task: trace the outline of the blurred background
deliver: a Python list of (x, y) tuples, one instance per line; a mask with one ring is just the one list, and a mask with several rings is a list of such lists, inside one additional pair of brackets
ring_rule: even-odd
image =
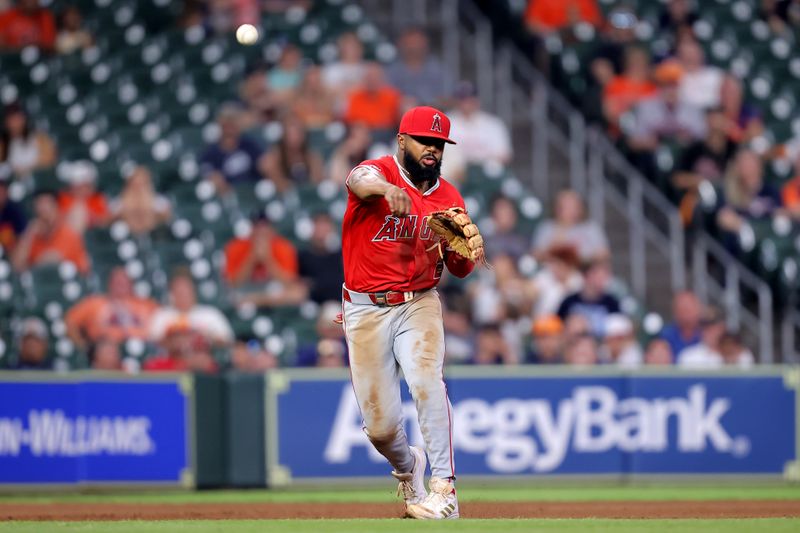
[(264, 372), (276, 367), (347, 366), (342, 328), (332, 322), (340, 308), (342, 278), (340, 225), (346, 204), (345, 177), (359, 161), (394, 152), (397, 122), (407, 107), (426, 103), (447, 111), (457, 145), (445, 150), (443, 175), (458, 186), (486, 239), (491, 269), (480, 269), (467, 279), (442, 279), (448, 365), (615, 365), (627, 369), (651, 365), (709, 369), (797, 361), (800, 200), (800, 119), (795, 102), (800, 76), (797, 48), (800, 2), (789, 0), (486, 0), (396, 1), (296, 0), (0, 0), (0, 367), (14, 369), (99, 369), (134, 373), (167, 370)]

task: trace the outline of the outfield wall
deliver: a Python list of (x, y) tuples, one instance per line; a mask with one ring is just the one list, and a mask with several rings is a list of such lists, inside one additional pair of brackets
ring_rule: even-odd
[[(0, 372), (0, 488), (169, 485), (178, 487), (259, 486), (385, 479), (390, 469), (371, 447), (363, 431), (346, 370), (294, 369), (253, 376), (232, 373), (223, 376), (149, 375), (132, 377), (84, 372), (69, 374)], [(771, 367), (710, 373), (655, 371), (624, 373), (604, 368), (585, 370), (537, 367), (466, 367), (448, 369), (446, 380), (453, 407), (453, 447), (458, 475), (498, 478), (579, 477), (621, 478), (682, 475), (705, 476), (736, 475), (798, 480), (798, 425), (800, 370), (796, 367)], [(406, 427), (412, 443), (422, 444), (413, 403), (403, 386)]]
[(0, 488), (43, 488), (89, 486), (190, 486), (194, 484), (193, 394), (192, 377), (181, 375), (154, 375), (133, 379), (121, 376), (84, 373), (58, 374), (43, 372), (0, 372)]

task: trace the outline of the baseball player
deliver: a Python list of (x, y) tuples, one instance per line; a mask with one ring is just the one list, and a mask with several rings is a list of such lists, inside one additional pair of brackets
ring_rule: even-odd
[[(465, 278), (483, 253), (481, 237), (463, 210), (465, 202), (455, 187), (439, 175), (445, 143), (449, 143), (450, 121), (445, 114), (431, 107), (413, 107), (401, 118), (395, 155), (364, 161), (353, 169), (347, 179), (348, 203), (343, 222), (343, 252), (345, 276), (343, 291), (343, 320), (349, 351), (352, 382), (369, 440), (394, 468), (392, 475), (399, 480), (398, 492), (405, 500), (407, 516), (424, 519), (458, 518), (459, 512), (454, 484), (455, 476), (452, 443), (452, 409), (443, 379), (444, 343), (442, 308), (436, 287), (445, 266), (454, 275)], [(464, 226), (472, 228), (474, 254), (464, 257), (455, 253), (427, 223), (432, 213), (454, 207)], [(402, 421), (399, 374), (401, 369), (414, 399), (427, 452), (409, 445)], [(430, 494), (425, 491), (424, 476), (428, 457), (431, 465)]]

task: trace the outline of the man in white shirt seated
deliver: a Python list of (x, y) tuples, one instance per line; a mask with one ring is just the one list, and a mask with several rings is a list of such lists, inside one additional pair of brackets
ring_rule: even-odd
[(467, 163), (482, 164), (489, 162), (505, 165), (511, 160), (512, 152), (510, 137), (508, 129), (504, 122), (497, 116), (482, 110), (476, 89), (473, 84), (467, 81), (461, 81), (455, 90), (456, 106), (448, 115), (451, 122), (451, 131), (455, 132), (454, 137)]
[(170, 305), (160, 309), (154, 314), (149, 327), (151, 341), (160, 342), (165, 336), (170, 327), (179, 322), (185, 322), (193, 331), (202, 333), (212, 346), (222, 346), (229, 345), (233, 340), (234, 335), (230, 323), (220, 310), (214, 307), (197, 303), (194, 283), (189, 271), (178, 270), (173, 276), (170, 282)]
[(724, 318), (719, 310), (715, 308), (708, 308), (701, 322), (701, 339), (699, 343), (683, 349), (677, 356), (677, 365), (682, 368), (701, 369), (710, 369), (724, 367), (725, 361), (721, 353), (721, 341), (726, 329)]

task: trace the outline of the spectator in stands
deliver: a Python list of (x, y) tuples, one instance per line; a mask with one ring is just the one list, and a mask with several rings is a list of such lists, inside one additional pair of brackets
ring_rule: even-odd
[(565, 342), (568, 342), (583, 335), (591, 335), (591, 329), (590, 324), (586, 316), (582, 314), (571, 314), (563, 321), (564, 327), (563, 337)]
[(633, 108), (642, 101), (655, 96), (657, 92), (657, 87), (650, 79), (650, 56), (644, 48), (637, 46), (630, 46), (625, 49), (623, 72), (615, 76), (603, 87), (603, 111), (606, 120), (615, 133), (621, 116)]
[[(528, 316), (532, 303), (532, 287), (530, 281), (521, 275), (514, 260), (508, 255), (497, 255), (492, 261), (493, 270), (484, 273), (469, 283), (466, 289), (472, 301), (472, 322), (478, 326), (490, 326), (479, 334), (486, 339), (477, 338), (478, 350), (482, 349), (480, 343), (484, 342), (486, 346), (495, 346), (503, 354), (507, 348), (513, 358), (518, 359), (523, 352), (523, 337), (529, 327), (529, 321), (525, 320), (522, 330), (518, 324), (521, 318)], [(495, 329), (497, 329), (503, 338), (503, 345), (495, 343)], [(483, 356), (487, 353), (484, 349)]]
[(543, 36), (570, 28), (580, 23), (587, 23), (598, 28), (602, 23), (602, 14), (595, 0), (528, 0), (527, 6), (524, 17), (528, 29), (534, 33)]
[(758, 14), (760, 18), (768, 23), (773, 33), (777, 35), (783, 35), (789, 38), (793, 38), (792, 32), (800, 27), (800, 2), (797, 0), (762, 0)]
[[(705, 119), (701, 109), (679, 98), (679, 84), (684, 74), (682, 66), (674, 60), (668, 60), (661, 63), (655, 70), (654, 77), (659, 89), (657, 96), (645, 100), (635, 107), (630, 124), (625, 127), (628, 145), (635, 151), (650, 154), (656, 149), (662, 140), (676, 141), (685, 144), (701, 139), (705, 136)], [(647, 169), (653, 176), (653, 169)]]
[(322, 69), (318, 66), (310, 66), (305, 70), (302, 82), (292, 98), (290, 106), (293, 114), (309, 129), (321, 129), (334, 121), (335, 99), (333, 94), (322, 82)]
[(528, 357), (528, 362), (540, 364), (558, 364), (562, 363), (562, 355), (564, 339), (563, 335), (564, 327), (562, 320), (558, 316), (552, 315), (543, 315), (533, 321), (531, 332), (532, 334), (532, 349)]
[(259, 212), (252, 217), (252, 229), (249, 236), (245, 238), (234, 238), (225, 245), (225, 269), (224, 276), (229, 285), (234, 287), (253, 283), (261, 284), (270, 281), (277, 281), (287, 283), (296, 280), (298, 272), (297, 252), (291, 242), (279, 235), (263, 212)]
[(172, 277), (170, 284), (170, 301), (169, 306), (163, 307), (156, 311), (151, 320), (149, 328), (149, 336), (151, 340), (158, 342), (164, 340), (170, 327), (177, 325), (179, 334), (188, 328), (197, 333), (212, 346), (228, 346), (233, 340), (233, 332), (228, 320), (217, 308), (197, 303), (194, 281), (188, 271), (180, 269)]
[(265, 155), (261, 163), (262, 172), (275, 184), (278, 191), (285, 192), (297, 186), (321, 183), (324, 178), (324, 165), (322, 157), (310, 144), (307, 131), (303, 125), (296, 117), (288, 116), (282, 121), (283, 131), (281, 139)]
[(476, 341), (476, 350), (472, 364), (481, 365), (513, 365), (519, 363), (519, 357), (504, 335), (499, 324), (488, 323), (481, 326), (478, 329)]
[(621, 74), (624, 70), (624, 63), (626, 52), (630, 47), (635, 46), (638, 41), (635, 30), (638, 20), (636, 14), (625, 3), (616, 6), (610, 11), (606, 25), (598, 36), (593, 58), (590, 65), (592, 76), (590, 81), (602, 87), (612, 80), (614, 76)]
[(315, 366), (332, 367), (345, 365), (347, 360), (347, 344), (342, 325), (336, 322), (338, 316), (341, 312), (341, 304), (336, 300), (323, 304), (320, 308), (315, 327), (317, 336), (316, 342), (302, 344), (298, 349), (297, 360), (297, 365), (302, 367)]
[(455, 109), (449, 113), (451, 127), (454, 132), (454, 138), (462, 150), (467, 163), (477, 164), (494, 163), (505, 165), (509, 162), (512, 156), (511, 140), (507, 127), (499, 117), (481, 109), (481, 103), (474, 85), (467, 81), (462, 81), (458, 85), (454, 94), (456, 105)]
[(279, 367), (279, 361), (277, 357), (266, 349), (256, 340), (252, 340), (247, 342), (236, 342), (231, 353), (231, 361), (234, 369), (241, 372), (260, 373)]
[(0, 249), (5, 250), (7, 254), (12, 252), (18, 240), (23, 233), (27, 225), (27, 217), (23, 207), (9, 197), (9, 189), (11, 173), (7, 166), (0, 165)]
[(337, 60), (324, 66), (322, 75), (324, 84), (334, 93), (341, 110), (343, 107), (346, 95), (352, 90), (361, 85), (364, 79), (366, 68), (363, 51), (363, 44), (354, 32), (344, 32), (337, 38), (337, 45), (338, 55)]
[(532, 287), (529, 281), (520, 274), (515, 261), (509, 255), (496, 255), (492, 262), (493, 270), (478, 277), (468, 285), (468, 289), (473, 301), (473, 321), (479, 324), (498, 324), (508, 320), (512, 320), (519, 316), (527, 316), (532, 302)]
[(207, 19), (208, 15), (208, 8), (206, 0), (183, 0), (180, 13), (177, 19), (177, 26), (182, 29), (197, 28), (201, 28), (207, 32), (210, 32), (210, 26)]
[(558, 316), (563, 320), (573, 314), (581, 314), (588, 320), (591, 333), (600, 339), (605, 333), (606, 322), (609, 315), (621, 312), (619, 300), (615, 296), (608, 292), (608, 286), (611, 279), (611, 268), (608, 259), (599, 259), (584, 264), (582, 268), (584, 282), (581, 290), (566, 297), (562, 302), (557, 312)]
[(597, 365), (599, 361), (598, 347), (597, 342), (593, 336), (585, 334), (572, 338), (567, 341), (564, 351), (564, 361), (567, 365), (579, 367), (589, 367)]
[(90, 366), (93, 370), (110, 371), (119, 371), (123, 370), (123, 366), (119, 344), (109, 339), (101, 339), (92, 345), (89, 351), (88, 356)]
[(333, 341), (323, 340), (318, 343), (317, 354), (318, 352), (316, 367), (323, 368), (337, 368), (346, 366), (345, 358), (346, 354), (341, 345)]
[(398, 40), (399, 58), (389, 68), (387, 72), (387, 78), (390, 84), (402, 93), (408, 100), (403, 107), (406, 108), (412, 105), (440, 105), (452, 92), (454, 85), (452, 74), (448, 67), (430, 53), (428, 38), (424, 31), (418, 28), (412, 28), (405, 31)]
[(517, 207), (511, 199), (502, 195), (498, 195), (492, 200), (491, 209), (491, 231), (483, 231), (488, 237), (485, 244), (487, 258), (491, 260), (497, 255), (509, 255), (515, 262), (528, 251), (529, 239), (521, 235), (516, 229), (518, 217)]
[(720, 352), (720, 343), (725, 330), (725, 321), (720, 311), (715, 308), (708, 308), (701, 321), (701, 331), (700, 342), (684, 349), (678, 353), (676, 362), (678, 366), (686, 368), (717, 368), (723, 366), (724, 360)]
[(645, 350), (644, 359), (645, 365), (650, 366), (671, 366), (673, 363), (673, 353), (668, 342), (662, 338), (657, 337), (652, 339), (648, 342)]
[(238, 183), (255, 182), (262, 178), (259, 169), (259, 163), (262, 158), (262, 151), (258, 144), (242, 134), (241, 126), (242, 110), (237, 104), (227, 103), (222, 105), (217, 114), (217, 120), (220, 130), (220, 136), (217, 142), (209, 145), (205, 148), (200, 156), (200, 164), (203, 177), (213, 182), (219, 194), (225, 194), (230, 190), (230, 186)]
[[(209, 7), (211, 23), (218, 34), (223, 34), (229, 32), (233, 32), (238, 26), (244, 23), (257, 23), (263, 9), (265, 10), (267, 6), (273, 6), (277, 0), (269, 0), (265, 1), (257, 0), (214, 0), (206, 3)], [(290, 4), (295, 4), (298, 2), (294, 2)]]
[(0, 164), (5, 163), (9, 165), (15, 178), (25, 180), (30, 180), (33, 171), (54, 166), (56, 159), (56, 148), (51, 138), (45, 133), (34, 128), (31, 123), (30, 118), (19, 102), (15, 102), (6, 106), (3, 115), (4, 122), (3, 127), (0, 131)]
[(363, 161), (369, 159), (368, 155), (370, 147), (372, 143), (372, 137), (369, 127), (362, 123), (354, 123), (349, 126), (347, 135), (343, 141), (337, 146), (329, 160), (328, 167), (328, 179), (340, 186), (344, 188), (345, 180), (354, 167)]
[(601, 351), (603, 361), (621, 368), (632, 369), (640, 367), (643, 362), (643, 354), (640, 346), (635, 336), (634, 326), (630, 318), (620, 313), (607, 315), (605, 326), (605, 334)]
[(87, 296), (69, 309), (64, 318), (68, 336), (79, 349), (86, 350), (102, 340), (116, 343), (120, 343), (132, 338), (145, 340), (148, 336), (148, 326), (150, 318), (158, 307), (156, 301), (137, 297), (133, 291), (132, 283), (124, 267), (118, 266), (111, 270), (108, 279), (107, 294), (100, 293)]
[(687, 36), (693, 35), (693, 26), (699, 19), (698, 13), (692, 4), (691, 0), (669, 0), (659, 16), (659, 31), (666, 36), (673, 45)]
[(266, 66), (260, 62), (250, 67), (239, 87), (238, 96), (244, 107), (241, 114), (241, 128), (245, 130), (251, 128), (259, 126), (276, 119), (280, 108), (279, 103), (269, 85), (266, 74)]
[(448, 279), (446, 276), (444, 281), (440, 286), (442, 293), (443, 321), (445, 336), (445, 364), (463, 364), (468, 363), (474, 358), (475, 344), (474, 339), (475, 335), (473, 326), (470, 321), (470, 303), (468, 295), (459, 287), (450, 287), (446, 284)]
[(17, 0), (16, 6), (0, 14), (0, 50), (16, 51), (27, 46), (34, 46), (49, 51), (53, 49), (55, 43), (56, 33), (55, 19), (51, 11), (39, 6), (39, 0)]
[[(794, 177), (786, 182), (781, 189), (782, 204), (792, 218), (796, 220), (800, 220), (800, 150), (797, 150), (794, 154)], [(2, 206), (2, 192), (0, 189), (0, 206)], [(0, 225), (2, 224), (2, 214), (0, 214)], [(2, 207), (0, 207), (0, 213), (2, 212)], [(0, 235), (0, 242), (2, 242), (2, 238)]]
[(676, 355), (688, 347), (698, 344), (700, 340), (701, 328), (700, 324), (703, 313), (703, 306), (698, 297), (691, 290), (684, 290), (676, 293), (672, 299), (672, 312), (673, 322), (664, 327), (658, 336), (667, 342), (673, 355)]
[(726, 366), (735, 366), (741, 368), (750, 368), (755, 364), (755, 359), (753, 354), (744, 344), (739, 333), (728, 331), (723, 334), (720, 340), (719, 349), (721, 355)]
[(92, 161), (83, 160), (64, 164), (64, 178), (70, 184), (69, 188), (60, 192), (58, 200), (60, 211), (64, 221), (77, 233), (82, 235), (86, 229), (105, 226), (110, 222), (111, 217), (105, 195), (96, 190), (97, 170)]
[(49, 337), (46, 325), (40, 318), (34, 317), (27, 317), (21, 323), (17, 339), (17, 350), (18, 357), (16, 362), (12, 368), (19, 370), (50, 370), (52, 367), (52, 362), (48, 360)]
[(23, 271), (43, 264), (55, 264), (65, 261), (73, 262), (81, 274), (88, 274), (90, 266), (90, 261), (81, 236), (69, 227), (60, 217), (56, 194), (51, 191), (39, 191), (34, 197), (34, 208), (35, 218), (31, 220), (18, 242), (12, 256), (12, 264), (17, 271)]
[(706, 110), (714, 108), (722, 108), (728, 118), (734, 121), (738, 120), (742, 103), (742, 93), (737, 81), (720, 68), (706, 64), (703, 49), (693, 36), (687, 36), (680, 41), (677, 48), (677, 58), (683, 70), (679, 86), (679, 100), (683, 103), (695, 108)]
[(171, 205), (168, 199), (156, 191), (153, 185), (151, 172), (147, 167), (140, 165), (133, 168), (127, 176), (127, 181), (118, 197), (110, 203), (109, 210), (114, 220), (120, 220), (126, 223), (132, 234), (137, 235), (143, 235), (149, 233), (159, 226), (168, 222), (172, 216)]
[(717, 214), (717, 222), (721, 229), (735, 235), (747, 221), (758, 220), (770, 217), (782, 207), (780, 193), (769, 184), (765, 183), (763, 177), (763, 162), (757, 153), (749, 149), (741, 149), (729, 166), (725, 181), (724, 205), (720, 208)]
[(234, 238), (225, 246), (225, 265), (224, 276), (228, 284), (239, 289), (237, 300), (240, 304), (250, 303), (259, 307), (290, 305), (298, 305), (307, 298), (308, 292), (304, 284), (299, 281), (297, 252), (291, 242), (279, 235), (269, 221), (261, 212), (253, 217), (253, 225), (250, 235), (245, 238)]
[(388, 130), (395, 128), (399, 119), (401, 110), (401, 95), (399, 91), (386, 83), (382, 66), (376, 62), (371, 62), (366, 65), (362, 84), (350, 92), (343, 117), (347, 124), (361, 123), (373, 129)]
[(589, 68), (591, 75), (586, 78), (587, 86), (580, 96), (580, 108), (589, 120), (593, 122), (602, 122), (606, 120), (603, 110), (603, 99), (605, 87), (617, 76), (623, 73), (624, 67), (624, 57), (627, 49), (638, 42), (635, 31), (637, 20), (636, 16), (629, 7), (624, 5), (616, 5), (610, 13), (606, 24), (593, 46), (593, 55), (591, 59)]
[[(202, 329), (193, 325), (188, 317), (179, 317), (169, 322), (160, 337), (159, 345), (162, 349), (159, 354), (145, 361), (143, 365), (143, 371), (156, 371), (183, 372), (188, 371), (208, 373), (217, 372), (218, 366), (210, 352), (209, 340)], [(224, 319), (221, 313), (220, 318)]]
[(728, 120), (720, 109), (714, 108), (708, 110), (706, 114), (707, 122), (707, 133), (704, 140), (692, 143), (683, 151), (672, 177), (673, 187), (681, 194), (680, 211), (682, 219), (687, 227), (692, 220), (699, 198), (698, 187), (704, 180), (718, 185), (721, 184), (725, 170), (736, 149), (735, 145), (728, 137)]
[(570, 245), (556, 245), (550, 249), (542, 259), (542, 267), (533, 277), (534, 295), (533, 317), (541, 317), (555, 314), (564, 298), (570, 294), (580, 291), (583, 284), (583, 279), (578, 268), (580, 262), (575, 248)]
[(451, 183), (458, 186), (463, 183), (466, 177), (467, 170), (467, 162), (463, 147), (457, 144), (452, 144), (448, 146), (448, 153), (447, 157), (442, 159), (441, 174)]
[(267, 74), (268, 83), (278, 102), (285, 103), (289, 102), (302, 81), (303, 73), (303, 57), (301, 51), (295, 46), (291, 44), (286, 44), (283, 48), (279, 59), (277, 63)]
[(91, 47), (94, 41), (91, 33), (83, 27), (82, 17), (79, 9), (75, 6), (69, 5), (61, 13), (59, 17), (59, 30), (56, 37), (55, 44), (55, 48), (58, 53), (67, 55)]
[(323, 211), (314, 216), (313, 221), (314, 225), (308, 247), (299, 253), (299, 274), (307, 285), (309, 298), (313, 301), (320, 303), (331, 300), (337, 301), (341, 298), (344, 277), (340, 238), (336, 233), (334, 223), (330, 216)]
[(542, 258), (555, 245), (570, 245), (577, 249), (580, 261), (588, 261), (598, 258), (603, 258), (609, 256), (608, 241), (601, 227), (595, 222), (587, 218), (583, 201), (577, 192), (567, 189), (559, 192), (556, 197), (553, 210), (554, 217), (538, 225), (533, 240), (533, 251), (538, 258)]

